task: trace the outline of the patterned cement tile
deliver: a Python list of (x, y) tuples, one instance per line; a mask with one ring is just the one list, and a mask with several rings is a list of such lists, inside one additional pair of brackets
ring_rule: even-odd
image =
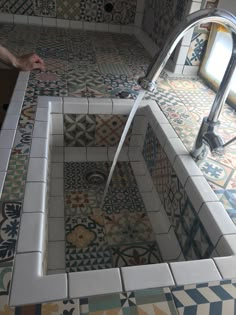
[(83, 146), (81, 147), (88, 146), (95, 146), (95, 138), (96, 120), (96, 116), (94, 115), (85, 115), (71, 114), (68, 114), (64, 115), (64, 142), (65, 146)]
[(226, 188), (230, 179), (233, 174), (234, 170), (232, 168), (225, 165), (221, 163), (219, 163), (209, 158), (207, 158), (197, 163), (199, 164), (198, 165), (201, 170), (208, 181), (210, 181), (223, 188)]
[(67, 216), (65, 219), (66, 241), (66, 251), (68, 248), (83, 249), (92, 246), (101, 247), (99, 246), (107, 245), (105, 234), (104, 225), (104, 219), (102, 215), (98, 215), (82, 216), (76, 215), (78, 216)]
[(97, 296), (85, 298), (80, 298), (80, 315), (98, 314), (109, 315), (115, 314), (120, 315), (156, 315), (154, 314), (178, 315), (169, 288), (159, 288), (157, 289), (149, 289), (145, 290), (124, 292), (113, 294), (109, 294), (101, 296)]
[(57, 18), (60, 18), (72, 20), (80, 20), (81, 18), (80, 7), (80, 3), (76, 1), (77, 2), (70, 2), (63, 0), (57, 0), (57, 6), (56, 10), (57, 14)]
[(34, 0), (34, 11), (35, 15), (39, 16), (52, 17), (56, 17), (56, 0), (49, 1), (39, 0)]
[[(104, 13), (104, 20), (106, 23), (123, 24), (132, 24), (134, 23), (136, 8), (136, 0), (132, 0), (127, 3), (128, 2), (124, 2), (121, 0), (105, 0), (104, 3), (105, 12)], [(109, 5), (110, 10), (105, 8), (108, 8)]]
[(9, 13), (13, 14), (26, 15), (33, 15), (33, 1), (31, 0), (25, 0), (21, 2), (20, 2), (16, 0), (9, 0), (8, 9), (9, 7)]
[[(44, 303), (40, 305), (41, 307), (41, 315), (78, 315), (80, 314), (79, 307), (79, 300), (73, 299), (69, 299), (71, 300), (64, 300), (47, 303)], [(30, 315), (39, 315), (36, 313), (30, 313)], [(27, 315), (29, 314), (24, 314), (20, 313), (20, 315)]]
[(138, 243), (139, 242), (152, 241), (154, 238), (151, 225), (148, 217), (146, 213), (128, 213), (124, 216), (123, 214), (118, 214), (106, 215), (104, 216), (105, 220), (104, 219), (105, 225), (106, 235), (109, 245), (130, 244)]
[(87, 215), (101, 213), (100, 207), (103, 193), (103, 189), (87, 189), (84, 191), (71, 191), (65, 192), (65, 214), (68, 215)]
[[(95, 140), (95, 145), (98, 146), (116, 146), (118, 145), (127, 120), (127, 115), (96, 115), (96, 119)], [(132, 130), (132, 125), (128, 133), (125, 141), (125, 145), (128, 146), (129, 144), (131, 134)]]
[[(10, 266), (5, 266), (0, 268), (0, 305), (3, 305), (8, 303), (10, 292), (10, 286), (12, 275), (12, 267)], [(9, 264), (11, 264), (10, 262)]]
[(85, 21), (92, 22), (102, 22), (104, 21), (103, 16), (104, 12), (104, 8), (103, 1), (95, 1), (91, 0), (85, 1), (81, 0), (83, 1), (80, 1), (80, 19)]
[(139, 265), (144, 265), (149, 264), (158, 263), (162, 262), (162, 260), (159, 248), (157, 243), (155, 242), (144, 242), (146, 243), (133, 244), (121, 246), (111, 246), (112, 251), (113, 267), (119, 267)]
[[(16, 244), (18, 235), (22, 206), (21, 202), (11, 202), (8, 201), (0, 203), (1, 210), (0, 221), (0, 263), (13, 262), (14, 257), (16, 248)], [(4, 273), (1, 275), (4, 276)]]
[(19, 123), (21, 125), (29, 124), (33, 124), (36, 112), (36, 106), (32, 105), (27, 105), (23, 107), (21, 113)]
[(155, 169), (157, 158), (157, 153), (160, 147), (160, 145), (154, 132), (149, 123), (148, 125), (144, 142), (143, 149), (142, 153), (147, 166), (149, 171), (152, 175), (153, 171), (154, 167)]
[(110, 248), (106, 245), (100, 246), (92, 246), (92, 245), (88, 247), (80, 249), (76, 248), (66, 248), (66, 272), (73, 272), (93, 270), (112, 268), (113, 267), (112, 262), (112, 256)]
[(0, 3), (0, 9), (1, 13), (9, 13), (9, 1), (7, 0), (1, 0)]
[(171, 292), (177, 309), (179, 314), (187, 315), (198, 314), (212, 314), (231, 315), (235, 314), (236, 308), (235, 309), (236, 288), (235, 281), (225, 280), (221, 281), (199, 284), (195, 285), (178, 286), (171, 289)]
[(27, 155), (11, 155), (11, 156), (8, 167), (8, 171), (6, 177), (2, 194), (1, 199), (4, 200), (23, 200), (24, 196), (24, 193), (26, 177), (27, 173), (28, 157)]
[(210, 89), (203, 83), (203, 81), (197, 78), (195, 80), (194, 78), (188, 79), (182, 79), (168, 78), (169, 77), (162, 79), (158, 80), (158, 87), (165, 90), (170, 90), (177, 91), (177, 93), (180, 91), (188, 91), (197, 90), (197, 91), (201, 90), (205, 91)]
[(206, 48), (209, 35), (208, 32), (203, 33), (201, 32), (195, 31), (193, 34), (192, 38), (185, 64), (191, 66), (199, 66), (202, 59), (204, 55)]
[(15, 138), (12, 151), (12, 154), (29, 154), (30, 152), (30, 148), (32, 137), (33, 129), (33, 125), (28, 123), (22, 128), (17, 129)]
[(125, 213), (145, 212), (145, 207), (142, 200), (141, 196), (137, 187), (128, 188), (128, 187), (124, 189), (120, 188), (114, 188), (110, 189), (107, 195), (103, 206), (103, 210), (109, 215), (114, 214), (121, 214), (125, 215)]

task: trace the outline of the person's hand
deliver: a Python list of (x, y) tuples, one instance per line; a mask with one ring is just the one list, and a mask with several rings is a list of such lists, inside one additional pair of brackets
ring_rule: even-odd
[(45, 66), (44, 62), (37, 54), (33, 53), (29, 54), (27, 54), (16, 58), (16, 62), (15, 67), (19, 69), (20, 70), (26, 71), (30, 71), (36, 69), (45, 70)]

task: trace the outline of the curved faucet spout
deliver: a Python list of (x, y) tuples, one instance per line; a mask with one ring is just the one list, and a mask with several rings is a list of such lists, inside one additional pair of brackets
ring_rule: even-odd
[(231, 56), (224, 75), (214, 101), (208, 117), (205, 117), (202, 122), (200, 129), (191, 154), (196, 159), (203, 158), (206, 152), (205, 143), (209, 146), (212, 151), (222, 153), (224, 147), (223, 140), (215, 133), (214, 129), (216, 125), (220, 125), (218, 119), (229, 92), (234, 71), (236, 67), (236, 18), (233, 14), (221, 9), (207, 9), (198, 11), (188, 16), (178, 25), (170, 36), (167, 42), (162, 50), (158, 52), (150, 66), (145, 77), (139, 79), (139, 83), (144, 90), (153, 91), (156, 87), (155, 83), (160, 74), (178, 43), (189, 30), (199, 24), (212, 22), (223, 25), (225, 27), (231, 32), (233, 41), (233, 47)]

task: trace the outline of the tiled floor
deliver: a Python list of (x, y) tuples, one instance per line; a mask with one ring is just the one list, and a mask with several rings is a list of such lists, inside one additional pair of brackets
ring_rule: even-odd
[(111, 184), (102, 209), (100, 207), (105, 184), (95, 185), (88, 182), (87, 175), (91, 170), (98, 170), (103, 171), (107, 178), (111, 164), (107, 162), (64, 162), (64, 169), (65, 214), (65, 223), (66, 241), (65, 245), (66, 267), (67, 272), (91, 270), (151, 263), (157, 263), (162, 261), (159, 249), (153, 234), (151, 224), (147, 215), (131, 166), (129, 162), (118, 162)]
[[(0, 27), (0, 42), (10, 49), (13, 53), (24, 54), (34, 50), (45, 59), (47, 69), (44, 73), (32, 72), (27, 89), (20, 120), (18, 131), (11, 158), (13, 171), (14, 162), (20, 165), (21, 176), (25, 176), (28, 153), (30, 132), (34, 119), (38, 95), (57, 95), (99, 97), (118, 97), (121, 90), (129, 93), (131, 98), (135, 98), (139, 89), (136, 79), (144, 74), (150, 62), (150, 58), (141, 45), (131, 36), (126, 35), (97, 33), (73, 30), (17, 25), (5, 25)], [(85, 314), (104, 314), (108, 315), (121, 314), (176, 314), (173, 298), (179, 314), (214, 314), (235, 315), (235, 283), (230, 281), (214, 284), (210, 283), (197, 286), (168, 289), (158, 289), (97, 297), (80, 300), (80, 313)], [(1, 233), (5, 238), (1, 238), (0, 246), (1, 256), (1, 288), (0, 314), (5, 315), (67, 314), (74, 315), (79, 314), (78, 300), (64, 301), (46, 304), (11, 308), (6, 304), (18, 230), (18, 224), (23, 196), (24, 183), (10, 174), (4, 189), (5, 198), (2, 204)], [(168, 77), (159, 79), (157, 92), (153, 94), (146, 94), (146, 98), (152, 98), (156, 100), (189, 150), (191, 148), (199, 128), (200, 118), (208, 113), (214, 94), (199, 78), (193, 79), (176, 79)], [(232, 220), (236, 223), (236, 200), (235, 196), (236, 188), (236, 147), (233, 143), (222, 158), (215, 158), (209, 155), (207, 159), (199, 163), (209, 182), (224, 205)], [(235, 110), (225, 105), (221, 117), (221, 126), (218, 130), (226, 141), (235, 133)], [(119, 253), (113, 245), (114, 260), (119, 260)], [(121, 247), (122, 257), (128, 256), (129, 248), (125, 251)], [(7, 217), (10, 229), (4, 228)], [(27, 141), (21, 141), (26, 135)], [(116, 214), (105, 214), (109, 216), (120, 214)]]

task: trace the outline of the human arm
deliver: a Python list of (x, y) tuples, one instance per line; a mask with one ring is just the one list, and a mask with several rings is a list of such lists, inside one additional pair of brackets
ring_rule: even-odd
[(10, 65), (20, 70), (27, 71), (29, 71), (35, 69), (45, 70), (45, 67), (44, 62), (38, 55), (33, 53), (17, 57), (12, 54), (8, 49), (2, 46), (0, 46), (0, 60), (6, 64)]

